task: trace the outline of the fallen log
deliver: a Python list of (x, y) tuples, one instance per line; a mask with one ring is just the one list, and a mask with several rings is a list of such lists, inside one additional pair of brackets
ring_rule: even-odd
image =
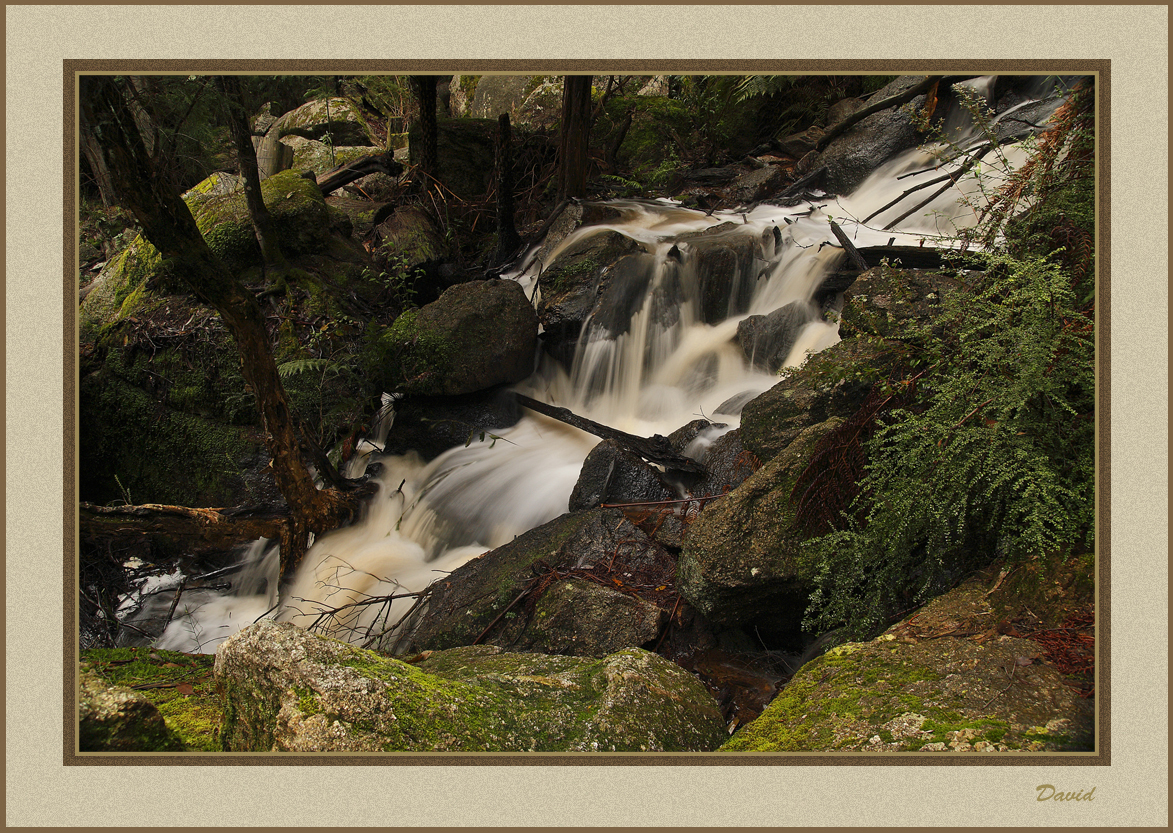
[(265, 506), (242, 508), (196, 508), (160, 504), (108, 507), (81, 502), (79, 515), (81, 535), (91, 538), (105, 538), (152, 533), (183, 540), (198, 540), (215, 547), (226, 548), (261, 538), (279, 539), (291, 518), (287, 507)]
[(868, 265), (864, 260), (858, 250), (839, 226), (831, 220), (830, 225), (831, 229), (852, 262), (859, 271), (866, 271)]
[(667, 469), (702, 474), (706, 473), (706, 469), (702, 464), (675, 451), (666, 437), (657, 434), (651, 437), (642, 437), (621, 431), (577, 415), (567, 409), (538, 401), (515, 392), (514, 397), (522, 406), (604, 439), (613, 440), (650, 463), (662, 465)]
[(395, 178), (404, 171), (403, 165), (394, 159), (393, 151), (385, 153), (366, 156), (327, 172), (317, 183), (320, 190), (324, 196), (351, 182), (373, 173), (384, 173)]

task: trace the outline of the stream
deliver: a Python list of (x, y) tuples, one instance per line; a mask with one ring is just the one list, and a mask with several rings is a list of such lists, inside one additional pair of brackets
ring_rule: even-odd
[[(935, 244), (977, 221), (973, 205), (983, 202), (974, 179), (966, 179), (890, 230), (879, 230), (913, 203), (908, 199), (876, 216), (866, 227), (858, 222), (915, 185), (947, 172), (931, 153), (915, 148), (887, 162), (849, 197), (828, 197), (785, 207), (763, 204), (744, 211), (699, 212), (666, 200), (609, 202), (621, 215), (614, 223), (582, 227), (563, 240), (548, 260), (587, 236), (615, 230), (643, 246), (647, 280), (629, 299), (629, 318), (618, 323), (587, 320), (569, 372), (543, 353), (532, 375), (512, 389), (617, 429), (642, 436), (665, 435), (700, 417), (722, 425), (702, 431), (684, 453), (703, 462), (706, 449), (720, 434), (738, 427), (741, 405), (779, 382), (779, 376), (754, 367), (736, 342), (737, 325), (749, 315), (766, 315), (796, 301), (808, 305), (809, 314), (784, 364), (791, 367), (839, 340), (837, 325), (824, 319), (813, 299), (820, 284), (845, 256), (828, 225), (832, 218), (858, 246)], [(347, 476), (360, 476), (369, 464), (378, 462), (378, 490), (358, 522), (317, 538), (278, 607), (276, 547), (262, 540), (248, 547), (229, 590), (186, 589), (156, 646), (174, 650), (211, 653), (227, 637), (264, 616), (292, 622), (361, 644), (387, 630), (414, 605), (414, 594), (470, 559), (564, 513), (583, 462), (599, 438), (527, 411), (516, 425), (487, 433), (428, 462), (411, 453), (392, 457), (378, 452), (394, 422), (385, 422), (350, 461)], [(702, 321), (700, 278), (687, 236), (728, 223), (720, 235), (751, 237), (757, 250), (751, 272), (734, 281), (746, 294), (729, 302), (734, 311), (715, 324)], [(156, 592), (127, 621), (165, 621), (174, 593)], [(521, 269), (511, 275), (537, 303), (539, 265), (531, 253)], [(1002, 150), (1011, 166), (1020, 162), (1024, 152), (1011, 145)], [(149, 589), (164, 592), (183, 578), (174, 574)], [(997, 186), (998, 170), (988, 164), (986, 188)], [(323, 609), (347, 607), (343, 612), (319, 622)]]

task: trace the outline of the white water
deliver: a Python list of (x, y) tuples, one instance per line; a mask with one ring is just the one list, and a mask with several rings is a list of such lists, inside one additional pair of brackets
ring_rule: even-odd
[[(741, 404), (777, 383), (778, 377), (752, 368), (735, 341), (737, 324), (749, 314), (766, 314), (794, 301), (810, 301), (820, 282), (842, 257), (842, 250), (821, 244), (835, 241), (828, 221), (833, 218), (859, 247), (884, 244), (911, 245), (972, 225), (981, 196), (969, 182), (950, 190), (891, 232), (879, 229), (938, 186), (921, 191), (875, 218), (866, 228), (856, 223), (913, 185), (944, 173), (930, 154), (914, 149), (884, 165), (847, 199), (828, 198), (790, 208), (761, 205), (748, 212), (715, 212), (711, 217), (664, 201), (612, 203), (623, 212), (620, 223), (582, 228), (563, 241), (549, 259), (584, 236), (614, 229), (644, 246), (650, 275), (646, 292), (634, 304), (627, 332), (610, 339), (591, 321), (584, 328), (571, 375), (547, 357), (516, 390), (619, 429), (639, 435), (668, 434), (702, 415), (729, 426), (703, 434), (688, 449), (699, 457), (717, 435), (738, 425)], [(226, 637), (265, 614), (309, 627), (321, 611), (373, 598), (418, 591), (471, 558), (565, 512), (583, 460), (599, 439), (540, 415), (527, 413), (517, 425), (450, 451), (425, 465), (416, 455), (380, 457), (379, 490), (359, 523), (327, 534), (313, 544), (282, 608), (276, 611), (276, 550), (259, 541), (243, 556), (250, 566), (236, 578), (232, 595), (189, 590), (157, 645), (171, 649), (211, 651)], [(698, 289), (687, 242), (679, 242), (680, 264), (668, 256), (678, 236), (731, 221), (760, 245), (746, 310), (713, 326), (700, 322)], [(412, 597), (382, 605), (357, 606), (318, 626), (326, 632), (361, 643), (377, 636), (412, 606)], [(816, 319), (803, 330), (786, 363), (792, 366), (838, 340), (836, 325)], [(657, 321), (650, 298), (676, 275), (684, 301), (674, 305), (676, 322)], [(515, 277), (531, 294), (539, 264), (529, 263)], [(996, 186), (997, 173), (987, 166), (987, 187)], [(740, 403), (725, 413), (718, 407), (730, 399)], [(351, 476), (361, 473), (364, 458), (357, 458)], [(1010, 163), (1016, 164), (1019, 151), (1009, 147)], [(771, 228), (782, 233), (776, 246)]]

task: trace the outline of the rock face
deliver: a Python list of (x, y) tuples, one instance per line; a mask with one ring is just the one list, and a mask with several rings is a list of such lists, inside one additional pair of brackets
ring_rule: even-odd
[(539, 284), (542, 296), (537, 308), (537, 314), (544, 328), (543, 344), (546, 352), (569, 364), (584, 323), (594, 310), (599, 297), (605, 290), (609, 271), (622, 257), (643, 251), (637, 242), (617, 232), (605, 231), (579, 240), (567, 247), (540, 275)]
[(140, 694), (129, 689), (109, 685), (92, 672), (83, 671), (80, 678), (79, 725), (79, 751), (84, 752), (154, 752), (183, 751), (184, 744), (167, 725), (157, 708)]
[[(765, 463), (788, 447), (802, 431), (831, 417), (849, 418), (856, 412), (869, 393), (875, 376), (867, 367), (885, 367), (890, 346), (863, 339), (845, 339), (811, 357), (801, 368), (791, 373), (774, 387), (748, 402), (742, 410), (740, 434), (744, 447)], [(854, 370), (844, 378), (836, 378), (831, 375), (846, 368)]]
[(675, 490), (665, 483), (660, 473), (641, 458), (613, 440), (603, 440), (588, 454), (569, 500), (569, 510), (573, 512), (593, 508), (603, 503), (622, 503), (669, 500), (677, 497)]
[(315, 635), (288, 624), (258, 623), (224, 641), (217, 653), (215, 674), (227, 694), (222, 740), (227, 751), (709, 751), (724, 740), (722, 720), (715, 702), (696, 679), (675, 665), (643, 650), (629, 649), (598, 659), (505, 653), (493, 646), (472, 646), (431, 654), (410, 664)]
[(841, 334), (845, 337), (863, 335), (887, 337), (900, 334), (901, 328), (909, 322), (926, 322), (932, 320), (939, 310), (942, 295), (957, 286), (954, 280), (934, 271), (902, 269), (881, 266), (862, 273), (844, 292), (844, 304), (840, 326)]
[(770, 751), (855, 750), (873, 752), (912, 751), (1088, 751), (1092, 750), (1094, 708), (1048, 662), (1036, 642), (999, 633), (987, 599), (987, 582), (972, 580), (927, 605), (871, 642), (845, 644), (804, 666), (758, 719), (744, 727), (721, 749), (725, 751)]
[(677, 586), (680, 594), (712, 622), (727, 626), (755, 623), (776, 630), (796, 630), (804, 612), (811, 579), (800, 557), (801, 533), (794, 530), (795, 504), (790, 494), (819, 439), (840, 422), (833, 418), (805, 429), (779, 454), (725, 496), (706, 505), (688, 531), (678, 565)]
[[(640, 647), (658, 636), (663, 612), (653, 605), (632, 605), (632, 597), (596, 583), (588, 591), (581, 582), (590, 580), (583, 573), (631, 584), (635, 574), (649, 577), (635, 584), (670, 585), (675, 565), (670, 555), (614, 508), (562, 515), (469, 562), (433, 585), (425, 609), (403, 624), (404, 637), (393, 646), (394, 652), (445, 649), (479, 641), (519, 650), (569, 651), (578, 654), (601, 656), (621, 644)], [(563, 635), (555, 635), (545, 622), (550, 618), (558, 619)], [(552, 589), (569, 578), (572, 584), (556, 590)], [(533, 604), (521, 602), (526, 593)]]
[(407, 375), (404, 388), (411, 393), (452, 396), (484, 390), (500, 384), (520, 381), (532, 372), (537, 343), (538, 320), (520, 285), (513, 281), (489, 280), (459, 284), (446, 290), (439, 299), (416, 312), (402, 314), (389, 332), (389, 339), (402, 346), (409, 353), (414, 350), (428, 353), (417, 356), (424, 370), (418, 375)]
[(738, 325), (737, 334), (738, 341), (746, 355), (754, 365), (771, 373), (776, 373), (784, 364), (803, 327), (816, 316), (808, 303), (797, 300), (767, 315), (749, 316)]
[[(832, 194), (848, 194), (855, 190), (872, 172), (900, 152), (916, 146), (920, 140), (907, 111), (901, 107), (893, 107), (867, 117), (831, 142), (820, 155), (817, 165), (827, 166), (825, 189)], [(907, 90), (923, 80), (920, 76), (902, 76), (874, 94), (869, 100), (878, 101)], [(924, 96), (919, 96), (910, 103), (914, 107), (923, 106)]]

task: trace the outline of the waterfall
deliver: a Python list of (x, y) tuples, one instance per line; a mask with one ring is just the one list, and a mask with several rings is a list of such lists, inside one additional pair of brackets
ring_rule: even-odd
[[(818, 199), (791, 207), (760, 205), (744, 211), (695, 212), (666, 200), (613, 202), (621, 218), (611, 223), (581, 228), (562, 241), (547, 260), (589, 235), (617, 231), (641, 245), (640, 269), (620, 288), (626, 316), (607, 315), (586, 321), (569, 372), (544, 354), (532, 376), (513, 387), (519, 392), (637, 435), (667, 434), (698, 418), (711, 418), (727, 426), (696, 438), (687, 451), (700, 457), (717, 434), (738, 426), (741, 405), (777, 383), (780, 375), (760, 369), (747, 359), (736, 340), (738, 324), (751, 315), (766, 315), (793, 303), (808, 304), (809, 316), (783, 365), (792, 367), (838, 340), (837, 325), (823, 318), (812, 301), (820, 284), (844, 256), (828, 226), (833, 218), (859, 248), (890, 243), (915, 246), (972, 225), (981, 194), (964, 181), (889, 231), (878, 230), (908, 208), (906, 201), (880, 214), (866, 227), (859, 222), (916, 184), (941, 175), (937, 157), (920, 148), (902, 153), (876, 171), (851, 197)], [(383, 456), (371, 444), (358, 456), (353, 476), (369, 461), (379, 461), (378, 490), (359, 521), (315, 540), (281, 607), (275, 610), (277, 561), (273, 548), (259, 541), (243, 556), (249, 565), (230, 595), (189, 590), (157, 645), (173, 649), (210, 652), (227, 636), (263, 615), (318, 628), (340, 638), (369, 643), (412, 606), (419, 591), (472, 558), (564, 513), (584, 459), (599, 439), (546, 417), (527, 412), (518, 423), (424, 462), (417, 455)], [(696, 233), (720, 236), (753, 243), (753, 257), (737, 276), (718, 320), (707, 320), (695, 251)], [(540, 265), (534, 260), (510, 276), (538, 301), (537, 281)], [(349, 606), (338, 617), (319, 622), (323, 609)], [(1003, 151), (1015, 165), (1022, 152), (1010, 146)]]

